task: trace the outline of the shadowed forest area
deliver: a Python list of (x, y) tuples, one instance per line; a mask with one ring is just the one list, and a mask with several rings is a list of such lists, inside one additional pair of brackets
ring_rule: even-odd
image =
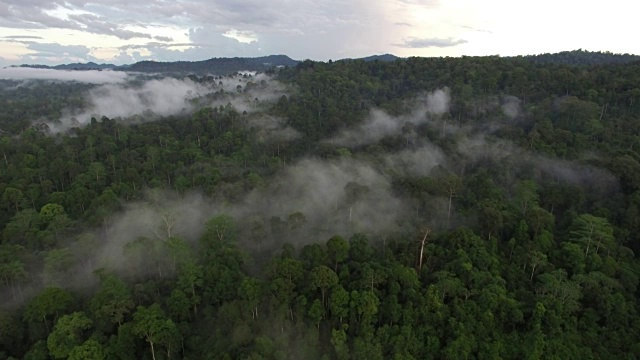
[(303, 61), (294, 66), (227, 76), (149, 76), (112, 84), (85, 83), (80, 81), (0, 80), (0, 359), (637, 359), (640, 355), (639, 276), (640, 222), (640, 62), (628, 56), (583, 51), (527, 57), (398, 58), (392, 61)]

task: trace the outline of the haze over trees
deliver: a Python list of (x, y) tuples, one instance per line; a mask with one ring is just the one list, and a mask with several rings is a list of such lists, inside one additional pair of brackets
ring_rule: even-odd
[[(520, 57), (407, 58), (390, 61), (304, 61), (290, 67), (228, 77), (190, 75), (168, 79), (134, 78), (114, 87), (148, 106), (120, 116), (84, 111), (94, 107), (98, 95), (110, 101), (119, 97), (94, 90), (102, 85), (69, 82), (1, 81), (0, 147), (0, 359), (481, 359), (632, 359), (640, 356), (639, 278), (640, 226), (640, 62), (612, 60), (589, 66), (592, 53), (578, 52), (571, 64)], [(202, 93), (179, 94), (185, 108), (171, 113), (150, 113), (154, 97), (176, 82), (197, 84)], [(70, 111), (85, 115), (56, 133), (52, 127)]]

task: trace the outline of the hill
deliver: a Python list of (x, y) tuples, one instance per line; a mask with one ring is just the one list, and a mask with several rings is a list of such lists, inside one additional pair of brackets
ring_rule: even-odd
[(640, 61), (640, 56), (631, 54), (619, 54), (608, 52), (592, 52), (580, 49), (576, 50), (570, 51), (565, 51), (557, 53), (547, 53), (535, 55), (519, 56), (516, 58), (523, 58), (531, 61), (535, 63), (544, 64), (549, 63), (553, 64), (576, 65), (590, 65), (613, 64), (623, 64)]
[(40, 65), (30, 65), (28, 64), (20, 65), (20, 67), (35, 68), (45, 69), (66, 70), (95, 70), (112, 69), (118, 67), (113, 64), (99, 64), (92, 62), (87, 63), (78, 63), (62, 64), (54, 66)]
[(273, 67), (294, 66), (299, 62), (284, 55), (270, 55), (270, 56), (251, 58), (243, 58), (239, 57), (229, 58), (213, 58), (202, 61), (187, 61), (167, 62), (145, 61), (139, 62), (129, 66), (116, 68), (115, 70), (123, 70), (141, 72), (161, 72), (184, 73), (209, 74), (225, 75), (231, 73), (244, 70), (253, 71), (265, 71)]
[(85, 63), (75, 63), (52, 66), (36, 64), (34, 65), (24, 64), (19, 67), (62, 70), (96, 70), (111, 69), (119, 71), (131, 71), (149, 73), (184, 73), (207, 74), (225, 75), (239, 71), (265, 71), (274, 67), (294, 66), (299, 62), (284, 55), (271, 55), (262, 57), (248, 58), (237, 57), (231, 58), (213, 58), (201, 61), (181, 61), (171, 62), (143, 61), (128, 65), (118, 66), (111, 64), (97, 64), (93, 62)]

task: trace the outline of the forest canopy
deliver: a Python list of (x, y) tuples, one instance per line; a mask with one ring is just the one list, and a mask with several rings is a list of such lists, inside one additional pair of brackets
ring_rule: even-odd
[[(260, 73), (249, 71), (225, 75), (128, 75), (105, 84), (57, 80), (0, 79), (0, 359), (523, 359), (632, 359), (640, 356), (639, 278), (640, 222), (640, 61), (547, 61), (541, 58), (462, 57), (316, 62), (310, 60)], [(603, 56), (578, 51), (577, 58)]]

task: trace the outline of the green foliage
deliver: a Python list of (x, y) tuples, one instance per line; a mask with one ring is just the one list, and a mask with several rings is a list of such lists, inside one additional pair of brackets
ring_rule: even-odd
[(72, 351), (83, 342), (83, 335), (92, 325), (92, 321), (84, 314), (80, 312), (76, 312), (71, 314), (60, 317), (47, 340), (47, 345), (52, 358), (61, 359), (69, 358)]
[[(229, 105), (201, 106), (241, 96), (248, 88), (263, 89), (264, 85), (245, 76), (228, 91), (218, 90), (190, 102), (197, 111), (167, 118), (97, 119), (66, 133), (48, 135), (44, 126), (29, 126), (28, 119), (56, 119), (63, 108), (84, 105), (82, 93), (93, 85), (58, 83), (4, 91), (0, 104), (0, 231), (0, 358), (141, 359), (322, 359), (525, 359), (626, 359), (640, 356), (638, 302), (640, 234), (640, 121), (640, 65), (628, 56), (579, 52), (529, 57), (407, 58), (388, 62), (355, 60), (320, 63), (309, 61), (276, 72), (287, 91), (272, 102), (253, 99), (246, 114)], [(320, 204), (289, 192), (288, 178), (298, 172), (300, 160), (309, 159), (348, 169), (336, 177), (313, 173)], [(374, 109), (383, 111), (403, 129), (368, 145), (336, 143), (342, 131), (367, 128)], [(452, 99), (444, 115), (420, 113), (423, 93), (447, 87)], [(193, 225), (213, 214), (196, 214), (193, 209), (172, 209), (174, 199), (196, 199), (196, 193), (217, 210), (202, 229)], [(156, 218), (126, 218), (135, 229), (123, 229), (121, 216), (150, 203)], [(193, 81), (218, 86), (216, 77), (189, 76)], [(360, 221), (342, 221), (346, 206)], [(267, 119), (279, 119), (276, 128), (258, 127)], [(326, 187), (336, 191), (338, 200), (325, 198)], [(292, 196), (292, 204), (284, 203), (282, 193)], [(270, 138), (281, 131), (292, 136)]]
[(72, 295), (68, 292), (60, 288), (54, 287), (45, 288), (45, 289), (28, 303), (24, 312), (24, 317), (27, 322), (30, 323), (44, 322), (45, 327), (48, 329), (52, 320), (54, 321), (68, 309), (72, 306), (73, 299)]

